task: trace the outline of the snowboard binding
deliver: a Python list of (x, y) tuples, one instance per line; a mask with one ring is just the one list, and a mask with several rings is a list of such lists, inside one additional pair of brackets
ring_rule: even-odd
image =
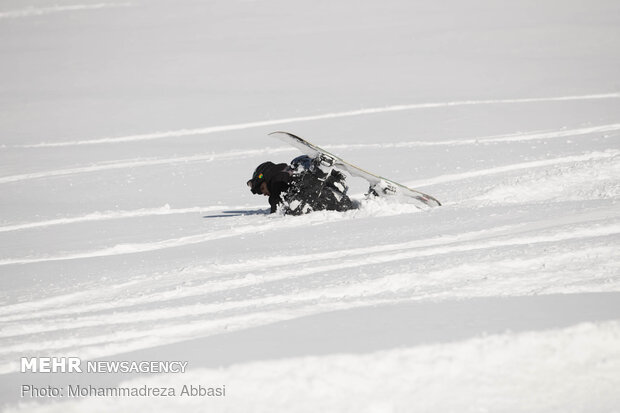
[(386, 181), (382, 181), (370, 186), (367, 193), (365, 194), (367, 198), (371, 197), (375, 197), (387, 195), (397, 195), (397, 187), (393, 185)]
[(346, 183), (346, 175), (334, 168), (332, 159), (326, 156), (320, 156), (313, 158), (303, 155), (291, 160), (291, 166), (293, 170), (293, 179), (289, 189), (283, 199), (287, 215), (299, 215), (318, 210), (328, 210), (345, 211), (353, 208), (353, 203), (347, 195), (348, 187)]

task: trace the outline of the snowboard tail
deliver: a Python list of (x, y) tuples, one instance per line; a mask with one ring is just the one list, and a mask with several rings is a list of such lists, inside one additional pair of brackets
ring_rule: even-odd
[(432, 196), (410, 188), (406, 186), (391, 180), (367, 171), (354, 165), (331, 153), (291, 133), (282, 131), (278, 131), (269, 134), (299, 149), (305, 154), (313, 158), (317, 159), (326, 166), (333, 167), (344, 170), (353, 176), (362, 178), (369, 182), (370, 185), (369, 194), (380, 196), (402, 196), (413, 199), (427, 207), (432, 207), (441, 206), (440, 202)]

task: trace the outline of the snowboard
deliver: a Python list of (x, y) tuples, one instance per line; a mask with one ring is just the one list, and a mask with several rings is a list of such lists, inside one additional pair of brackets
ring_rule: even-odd
[(440, 202), (432, 196), (410, 188), (404, 185), (378, 175), (369, 172), (352, 164), (333, 154), (293, 134), (282, 131), (277, 131), (269, 134), (299, 149), (305, 154), (320, 161), (324, 165), (328, 167), (332, 167), (346, 171), (351, 175), (365, 179), (370, 184), (369, 195), (386, 196), (394, 196), (412, 199), (420, 203), (426, 207), (432, 207), (441, 206)]

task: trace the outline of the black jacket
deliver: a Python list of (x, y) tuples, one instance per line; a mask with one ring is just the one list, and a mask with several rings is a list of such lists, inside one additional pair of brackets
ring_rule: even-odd
[(262, 170), (263, 176), (270, 194), (269, 197), (269, 201), (271, 208), (271, 213), (276, 212), (278, 204), (281, 202), (281, 194), (286, 192), (288, 190), (292, 175), (292, 171), (289, 165), (285, 163), (275, 164), (268, 162)]

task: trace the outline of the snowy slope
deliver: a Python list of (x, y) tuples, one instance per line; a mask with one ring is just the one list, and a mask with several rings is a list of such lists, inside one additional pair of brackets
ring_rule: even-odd
[[(526, 1), (503, 4), (487, 0), (461, 2), (361, 1), (79, 1), (9, 0), (0, 5), (0, 319), (0, 408), (7, 412), (134, 411), (318, 412), (501, 411), (618, 411), (620, 405), (620, 293), (620, 5), (613, 1)], [(319, 212), (299, 217), (268, 215), (266, 198), (251, 195), (245, 185), (255, 166), (266, 160), (287, 162), (300, 152), (266, 135), (274, 130), (289, 130), (363, 167), (438, 197), (444, 206), (428, 211), (389, 200), (364, 201), (365, 182), (351, 178), (351, 191), (363, 206), (345, 213)], [(187, 360), (186, 374), (20, 374), (19, 358), (47, 355), (109, 360)], [(21, 398), (21, 384), (117, 386), (226, 386), (226, 397), (120, 398)]]

